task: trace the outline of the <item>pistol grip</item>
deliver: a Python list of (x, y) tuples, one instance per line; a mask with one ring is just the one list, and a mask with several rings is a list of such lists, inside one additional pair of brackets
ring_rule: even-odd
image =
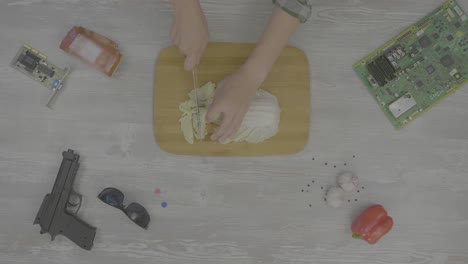
[(47, 209), (49, 198), (50, 198), (50, 194), (46, 194), (41, 204), (41, 206), (39, 210), (33, 223), (35, 226), (35, 224), (39, 224), (41, 228), (40, 233), (41, 234), (48, 232), (49, 228), (49, 225), (46, 223), (50, 223), (50, 217), (47, 213), (48, 207)]
[(77, 217), (70, 214), (64, 211), (63, 216), (62, 223), (64, 223), (58, 233), (64, 235), (75, 243), (82, 248), (87, 250), (91, 250), (96, 232), (96, 228), (91, 226)]

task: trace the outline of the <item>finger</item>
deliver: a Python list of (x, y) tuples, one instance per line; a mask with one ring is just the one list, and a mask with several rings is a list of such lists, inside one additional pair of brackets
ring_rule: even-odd
[(184, 65), (184, 69), (187, 71), (192, 70), (196, 63), (196, 61), (197, 59), (195, 54), (190, 54), (186, 57)]
[(226, 137), (227, 140), (227, 138), (232, 139), (236, 137), (242, 122), (241, 118), (237, 117), (236, 117), (233, 122), (232, 128), (230, 130)]
[(176, 39), (176, 44), (179, 49), (180, 53), (185, 57), (188, 56), (190, 50), (190, 46), (187, 42), (186, 36), (185, 38), (182, 34), (177, 34)]
[(200, 60), (200, 55), (198, 55), (199, 53), (195, 55), (194, 54), (193, 64), (193, 68), (197, 66), (198, 64), (199, 66)]
[(208, 108), (206, 116), (206, 121), (210, 123), (211, 122), (215, 121), (216, 118), (220, 115), (221, 111), (221, 110), (215, 100)]
[(213, 104), (208, 108), (207, 113), (205, 118), (206, 122), (210, 123), (215, 122), (218, 117), (220, 116), (221, 112), (218, 108), (219, 107), (215, 106)]
[(227, 138), (232, 138), (236, 137), (237, 133), (238, 131), (239, 133), (239, 129), (242, 124), (242, 120), (243, 121), (248, 108), (243, 108), (236, 116), (234, 119), (232, 123), (233, 123), (232, 129), (228, 135), (227, 134)]
[[(217, 100), (217, 94), (215, 93), (214, 99), (210, 105), (208, 107), (206, 116), (206, 120), (208, 123), (215, 122), (216, 122), (219, 117), (220, 117), (222, 111), (221, 109), (221, 105), (223, 104), (218, 104), (219, 100)], [(223, 81), (222, 81), (217, 84), (217, 88), (216, 89), (217, 91), (221, 90), (224, 84)]]
[(233, 127), (231, 131), (227, 137), (228, 138), (232, 139), (236, 137), (241, 126), (246, 113), (247, 113), (248, 109), (248, 107), (244, 107), (236, 116), (233, 121)]
[(233, 138), (235, 136), (238, 129), (238, 127), (239, 119), (240, 119), (238, 114), (234, 117), (232, 122), (229, 128), (224, 135), (220, 138), (220, 142), (222, 143), (223, 142), (227, 139), (229, 138)]
[(237, 126), (235, 118), (234, 118), (227, 130), (226, 130), (224, 134), (219, 137), (219, 141), (220, 143), (224, 143), (228, 138), (232, 138), (231, 135), (235, 135), (236, 133), (235, 127)]
[(223, 118), (222, 122), (220, 126), (216, 131), (211, 137), (212, 140), (217, 140), (224, 136), (225, 136), (226, 131), (227, 132), (231, 125), (233, 120), (233, 116), (229, 114), (225, 113), (223, 113)]
[(219, 81), (216, 86), (217, 91), (218, 90), (221, 89), (224, 85), (225, 84), (225, 80), (221, 80), (223, 81)]

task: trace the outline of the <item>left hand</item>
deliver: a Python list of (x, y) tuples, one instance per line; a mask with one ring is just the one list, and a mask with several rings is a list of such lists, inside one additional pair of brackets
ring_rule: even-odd
[(213, 135), (211, 136), (211, 140), (217, 140), (222, 143), (227, 139), (235, 137), (241, 125), (245, 115), (249, 109), (251, 102), (255, 96), (257, 90), (265, 79), (266, 74), (262, 74), (258, 71), (251, 69), (246, 65), (243, 65), (235, 72), (220, 82), (217, 86), (215, 96), (213, 102), (208, 109), (207, 116), (207, 121), (212, 122), (222, 114), (222, 120), (220, 125)]

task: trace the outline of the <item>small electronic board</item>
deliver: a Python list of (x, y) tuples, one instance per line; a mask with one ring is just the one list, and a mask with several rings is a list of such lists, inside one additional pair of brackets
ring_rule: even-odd
[(449, 0), (440, 7), (417, 23), (404, 31), (399, 35), (381, 47), (361, 61), (354, 65), (355, 70), (393, 125), (398, 130), (460, 87), (468, 80), (468, 18), (456, 0)]
[(52, 90), (52, 93), (48, 101), (47, 106), (50, 107), (58, 92), (62, 88), (70, 70), (68, 67), (63, 69), (50, 62), (45, 55), (27, 45), (23, 45), (20, 49), (11, 63), (11, 66), (46, 87)]

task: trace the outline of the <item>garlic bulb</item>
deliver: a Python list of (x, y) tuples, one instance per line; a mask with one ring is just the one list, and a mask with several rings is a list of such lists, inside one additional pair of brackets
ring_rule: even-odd
[(326, 196), (326, 201), (327, 205), (328, 205), (335, 208), (341, 207), (344, 203), (344, 192), (341, 188), (337, 187), (332, 187), (327, 191)]
[(339, 175), (338, 174), (337, 182), (338, 184), (344, 191), (349, 192), (354, 190), (355, 189), (358, 182), (358, 177), (350, 172), (345, 172)]

